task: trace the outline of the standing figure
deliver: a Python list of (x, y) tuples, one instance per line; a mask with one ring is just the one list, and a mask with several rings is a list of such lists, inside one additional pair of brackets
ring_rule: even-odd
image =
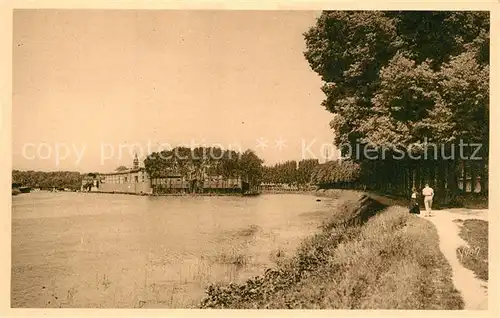
[(412, 192), (410, 202), (409, 212), (413, 214), (420, 214), (420, 210), (418, 202), (418, 197), (419, 195), (415, 187), (413, 189), (412, 187)]
[(431, 216), (431, 212), (433, 199), (434, 195), (434, 190), (428, 185), (430, 184), (426, 184), (423, 190), (422, 189), (422, 193), (424, 197), (424, 203), (426, 211), (426, 215), (424, 216)]

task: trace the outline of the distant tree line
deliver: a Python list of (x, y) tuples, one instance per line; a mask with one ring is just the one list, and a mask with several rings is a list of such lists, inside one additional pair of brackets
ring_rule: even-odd
[(83, 177), (79, 172), (63, 171), (52, 172), (32, 171), (26, 171), (12, 170), (12, 183), (21, 186), (25, 186), (33, 188), (67, 188), (75, 190), (80, 189)]
[(290, 185), (303, 186), (311, 183), (311, 177), (314, 170), (319, 164), (318, 159), (305, 159), (298, 162), (294, 161), (287, 161), (282, 163), (278, 163), (272, 166), (264, 166), (262, 173), (262, 183), (285, 184)]
[(249, 184), (250, 189), (254, 189), (260, 184), (262, 176), (262, 165), (263, 161), (251, 150), (247, 150), (242, 153), (232, 150), (225, 150), (215, 147), (198, 147), (194, 149), (183, 147), (177, 147), (171, 150), (166, 150), (150, 154), (144, 161), (146, 171), (151, 178), (159, 178), (171, 175), (180, 175), (185, 177), (190, 180), (201, 180), (205, 174), (213, 176), (222, 176), (225, 178), (233, 178), (240, 177), (245, 182)]
[(285, 184), (291, 186), (296, 186), (300, 187), (308, 185), (314, 185), (323, 188), (363, 188), (364, 179), (365, 180), (361, 165), (351, 160), (343, 160), (329, 161), (321, 165), (317, 159), (305, 159), (298, 162), (294, 161), (288, 161), (276, 164), (272, 166), (263, 166), (263, 173), (262, 182), (269, 184)]
[[(408, 195), (414, 185), (420, 189), (426, 182), (435, 188), (437, 196), (449, 201), (468, 188), (462, 184), (469, 180), (474, 191), (476, 180), (480, 180), (480, 191), (487, 194), (489, 146), (489, 39), (490, 17), (488, 11), (324, 11), (311, 29), (304, 34), (306, 44), (305, 57), (314, 71), (321, 76), (325, 97), (322, 106), (334, 114), (331, 126), (335, 134), (335, 143), (344, 156), (359, 165), (361, 181), (370, 189)], [(425, 142), (438, 146), (437, 153), (425, 147)], [(375, 149), (378, 156), (367, 156), (365, 149)], [(463, 156), (459, 155), (459, 142), (469, 145), (463, 148)], [(318, 172), (318, 181), (322, 182), (326, 173)], [(381, 157), (381, 151), (385, 151), (386, 157)], [(338, 180), (333, 175), (331, 181)]]
[(361, 168), (359, 164), (349, 160), (344, 161), (330, 161), (317, 166), (314, 170), (311, 177), (312, 182), (322, 188), (351, 188), (360, 186), (361, 172)]

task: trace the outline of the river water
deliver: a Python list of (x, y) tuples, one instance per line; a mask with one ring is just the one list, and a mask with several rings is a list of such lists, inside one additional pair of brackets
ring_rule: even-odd
[(292, 255), (301, 241), (319, 230), (317, 226), (333, 212), (335, 201), (323, 198), (318, 202), (314, 196), (295, 194), (272, 194), (253, 197), (155, 197), (112, 194), (66, 193), (37, 192), (12, 197), (12, 260), (11, 307), (48, 308), (58, 307), (125, 308), (195, 308), (203, 296), (205, 287), (212, 282), (240, 282), (252, 276), (261, 274), (281, 257)]

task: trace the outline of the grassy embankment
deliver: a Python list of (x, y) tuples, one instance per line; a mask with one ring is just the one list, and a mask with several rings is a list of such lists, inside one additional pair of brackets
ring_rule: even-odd
[(467, 242), (468, 246), (462, 246), (457, 249), (457, 256), (463, 266), (473, 271), (479, 279), (488, 281), (488, 222), (483, 220), (473, 219), (469, 219), (462, 222), (459, 235), (463, 240)]
[(329, 221), (324, 223), (321, 232), (304, 241), (293, 257), (282, 259), (275, 268), (267, 270), (264, 275), (253, 278), (242, 284), (212, 284), (207, 288), (206, 296), (201, 303), (201, 308), (258, 308), (281, 309), (286, 308), (319, 309), (463, 309), (463, 301), (453, 286), (451, 279), (451, 269), (439, 249), (437, 232), (430, 222), (407, 213), (406, 209), (398, 207), (388, 207), (360, 193), (350, 191), (322, 193), (326, 195), (342, 193), (342, 203)]

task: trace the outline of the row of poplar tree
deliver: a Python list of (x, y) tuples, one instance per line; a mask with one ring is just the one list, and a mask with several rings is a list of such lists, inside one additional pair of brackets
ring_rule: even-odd
[[(437, 195), (448, 199), (464, 191), (477, 191), (487, 194), (489, 145), (489, 39), (490, 17), (488, 11), (334, 11), (325, 11), (304, 35), (306, 46), (304, 54), (311, 67), (322, 79), (325, 98), (321, 105), (334, 114), (331, 126), (335, 134), (335, 143), (359, 170), (359, 181), (370, 189), (406, 194), (414, 187), (421, 188), (426, 182), (434, 186)], [(362, 151), (347, 153), (347, 149), (368, 149), (377, 149), (368, 156)], [(431, 147), (429, 156), (425, 157), (425, 143), (438, 148), (437, 154)], [(386, 157), (372, 155), (384, 149)]]

